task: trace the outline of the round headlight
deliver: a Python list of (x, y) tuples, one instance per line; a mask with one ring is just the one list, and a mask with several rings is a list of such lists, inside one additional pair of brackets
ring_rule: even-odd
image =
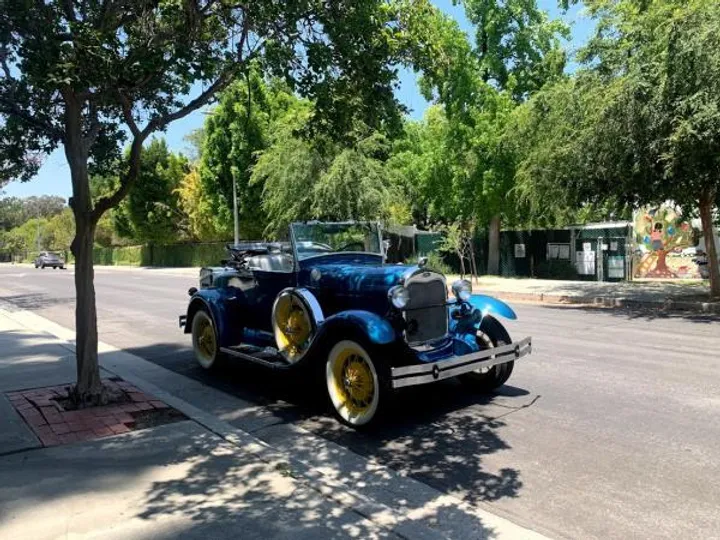
[(452, 291), (458, 300), (465, 302), (469, 300), (471, 296), (472, 292), (472, 286), (471, 282), (467, 280), (462, 279), (454, 282), (452, 286)]
[(394, 307), (398, 309), (404, 309), (408, 305), (410, 298), (408, 290), (404, 287), (400, 285), (390, 288), (388, 295), (390, 300)]

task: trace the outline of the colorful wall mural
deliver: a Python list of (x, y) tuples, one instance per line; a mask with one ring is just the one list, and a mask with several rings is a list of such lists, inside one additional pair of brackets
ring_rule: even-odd
[(633, 274), (635, 278), (701, 278), (700, 273), (694, 261), (694, 255), (691, 251), (686, 249), (695, 245), (693, 229), (689, 222), (683, 221), (681, 213), (673, 207), (663, 205), (658, 207), (647, 208), (636, 212), (634, 221), (635, 243), (635, 249), (633, 259)]

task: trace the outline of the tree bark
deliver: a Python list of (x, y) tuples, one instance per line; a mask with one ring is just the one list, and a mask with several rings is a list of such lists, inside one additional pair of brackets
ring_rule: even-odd
[(700, 199), (699, 207), (704, 239), (705, 239), (705, 249), (708, 262), (708, 266), (710, 277), (710, 293), (712, 297), (720, 298), (720, 272), (717, 249), (713, 227), (712, 211), (716, 193), (714, 190), (707, 190)]
[(65, 92), (65, 130), (64, 147), (71, 174), (73, 195), (69, 202), (74, 214), (76, 226), (76, 233), (71, 245), (71, 250), (75, 258), (76, 314), (75, 312), (77, 381), (75, 395), (80, 402), (99, 401), (102, 391), (98, 360), (98, 338), (94, 283), (93, 254), (94, 235), (96, 223), (94, 216), (89, 184), (88, 165), (88, 148), (82, 134), (81, 106), (76, 97), (70, 90)]
[(76, 314), (75, 318), (76, 330), (76, 346), (77, 378), (76, 395), (83, 402), (96, 400), (103, 390), (100, 378), (98, 358), (98, 339), (96, 301), (94, 285), (93, 253), (95, 224), (90, 220), (76, 220), (76, 235), (72, 245), (72, 250), (75, 260)]
[(499, 243), (500, 233), (501, 219), (500, 215), (496, 215), (491, 218), (489, 229), (488, 263), (487, 272), (490, 275), (499, 275), (500, 271), (499, 265), (500, 259)]

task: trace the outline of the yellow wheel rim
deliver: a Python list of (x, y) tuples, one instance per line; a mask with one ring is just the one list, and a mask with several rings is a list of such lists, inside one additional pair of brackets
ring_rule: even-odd
[(289, 360), (299, 359), (305, 351), (309, 343), (313, 330), (312, 322), (305, 306), (294, 295), (289, 294), (279, 297), (274, 312), (274, 331), (279, 351), (285, 355)]
[(208, 320), (204, 319), (199, 324), (200, 328), (198, 332), (198, 347), (201, 353), (211, 359), (215, 355), (216, 347), (216, 342), (214, 330), (211, 324)]
[(372, 419), (378, 404), (378, 381), (375, 369), (366, 351), (356, 343), (351, 341), (344, 341), (337, 344), (330, 353), (327, 367), (328, 389), (331, 400), (339, 415), (351, 424), (358, 425), (366, 423)]

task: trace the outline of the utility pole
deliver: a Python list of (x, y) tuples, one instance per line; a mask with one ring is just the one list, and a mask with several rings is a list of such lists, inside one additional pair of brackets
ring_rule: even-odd
[[(234, 244), (236, 247), (239, 243), (239, 221), (237, 201), (237, 189), (236, 174), (237, 168), (234, 164), (231, 167), (231, 172), (233, 187), (233, 206), (234, 228)], [(234, 147), (234, 140), (233, 145)]]

